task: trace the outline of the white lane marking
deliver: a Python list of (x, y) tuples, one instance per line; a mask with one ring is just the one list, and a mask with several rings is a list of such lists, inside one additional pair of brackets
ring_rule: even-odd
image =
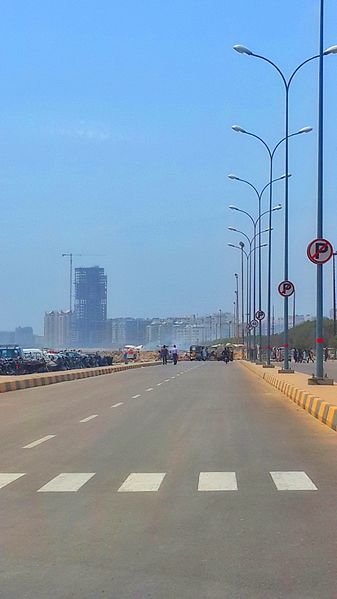
[(153, 391), (153, 388), (148, 388), (146, 391), (148, 392)]
[(165, 382), (169, 382), (171, 380), (169, 379), (165, 379), (164, 383)]
[(0, 473), (0, 489), (8, 485), (13, 482), (19, 478), (24, 476), (26, 474), (24, 473)]
[(301, 471), (279, 471), (275, 472), (269, 472), (272, 478), (277, 489), (282, 491), (283, 490), (318, 490), (315, 485), (305, 472)]
[(238, 489), (236, 476), (235, 472), (200, 472), (199, 476), (198, 491), (237, 491)]
[(61, 473), (46, 484), (36, 492), (75, 492), (79, 490), (83, 485), (95, 475), (95, 473)]
[(99, 415), (95, 414), (97, 415), (92, 415), (81, 420), (79, 421), (82, 423), (88, 422), (89, 421), (97, 417)]
[(175, 379), (177, 377), (173, 376), (172, 375), (171, 379)]
[(139, 394), (137, 394), (133, 396), (132, 399), (136, 399), (142, 396)]
[(166, 473), (131, 473), (124, 482), (118, 490), (118, 492), (157, 492), (159, 489), (164, 478)]
[(55, 437), (57, 435), (48, 435), (35, 441), (23, 447), (24, 449), (28, 449), (33, 448), (50, 439)]
[(123, 405), (124, 402), (119, 402), (111, 406), (111, 408), (115, 408), (119, 406)]
[(157, 383), (157, 386), (161, 386), (162, 385), (161, 381), (160, 383)]

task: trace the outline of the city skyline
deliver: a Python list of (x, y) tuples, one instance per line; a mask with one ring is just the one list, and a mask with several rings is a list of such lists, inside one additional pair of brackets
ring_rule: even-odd
[[(110, 315), (133, 314), (144, 317), (156, 313), (204, 313), (218, 308), (231, 309), (234, 287), (234, 273), (240, 268), (232, 250), (226, 249), (226, 227), (234, 225), (249, 230), (243, 214), (235, 221), (226, 208), (231, 203), (255, 210), (254, 196), (226, 178), (230, 172), (253, 181), (260, 190), (268, 178), (265, 154), (252, 141), (232, 132), (231, 125), (238, 124), (263, 136), (272, 144), (283, 133), (282, 90), (272, 71), (232, 51), (233, 44), (242, 43), (273, 58), (287, 72), (317, 49), (317, 10), (306, 0), (251, 4), (241, 0), (234, 4), (215, 0), (211, 7), (191, 1), (140, 5), (133, 0), (113, 5), (103, 0), (100, 8), (85, 2), (80, 12), (75, 4), (34, 2), (29, 8), (15, 0), (4, 4), (0, 28), (2, 94), (0, 100), (0, 170), (2, 185), (3, 248), (10, 252), (10, 259), (2, 261), (0, 329), (5, 329), (29, 322), (41, 331), (43, 311), (68, 306), (68, 266), (61, 253), (105, 254), (104, 267), (109, 281)], [(312, 125), (313, 132), (292, 141), (290, 148), (290, 233), (291, 277), (298, 288), (297, 301), (301, 313), (314, 312), (315, 269), (306, 258), (306, 245), (315, 235), (317, 65), (310, 64), (297, 79), (292, 90), (290, 129)], [(335, 58), (325, 58), (326, 133), (325, 138), (325, 213), (326, 235), (335, 245), (334, 215), (336, 144), (337, 125), (333, 111), (337, 89)], [(277, 296), (277, 284), (282, 278), (283, 211), (274, 218), (273, 291), (276, 312), (281, 311), (281, 300)], [(325, 45), (336, 43), (337, 3), (326, 3)], [(331, 307), (331, 264), (324, 266), (326, 314)], [(275, 175), (283, 175), (284, 163), (282, 151), (275, 162)], [(283, 200), (283, 183), (275, 184), (275, 203)], [(62, 16), (61, 5), (66, 6), (68, 29)]]

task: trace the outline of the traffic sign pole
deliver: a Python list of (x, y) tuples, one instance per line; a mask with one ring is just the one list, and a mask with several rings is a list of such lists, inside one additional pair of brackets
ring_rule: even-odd
[[(294, 284), (286, 279), (280, 283), (278, 287), (278, 290), (281, 296), (283, 296), (285, 301), (285, 312), (287, 312), (287, 319), (288, 317), (288, 300), (290, 296), (294, 294), (295, 290)], [(289, 357), (288, 334), (288, 327), (286, 328), (286, 323), (284, 323), (284, 368), (279, 370), (280, 373), (295, 373), (289, 366)], [(287, 324), (288, 325), (288, 320)]]
[[(323, 280), (322, 273), (323, 265), (330, 260), (333, 255), (333, 248), (330, 242), (322, 237), (322, 221), (320, 216), (317, 221), (318, 225), (317, 232), (318, 237), (308, 244), (307, 255), (310, 261), (316, 265), (316, 276), (317, 280), (316, 299), (317, 314), (316, 317), (316, 369), (315, 376), (308, 380), (310, 384), (333, 384), (333, 381), (324, 376), (323, 357), (324, 342), (323, 333)], [(322, 173), (318, 176), (321, 177)]]

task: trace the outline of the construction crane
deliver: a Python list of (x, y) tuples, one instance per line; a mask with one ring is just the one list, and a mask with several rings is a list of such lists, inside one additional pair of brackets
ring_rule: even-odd
[(62, 253), (62, 257), (69, 257), (69, 306), (70, 312), (72, 312), (73, 298), (73, 265), (73, 257), (92, 257), (103, 256), (103, 254), (78, 254), (74, 253), (70, 252), (72, 253)]

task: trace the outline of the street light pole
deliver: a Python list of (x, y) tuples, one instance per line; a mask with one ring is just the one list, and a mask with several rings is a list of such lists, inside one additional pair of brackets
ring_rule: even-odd
[[(246, 258), (246, 286), (247, 290), (246, 297), (246, 319), (247, 323), (246, 346), (246, 358), (249, 359), (250, 357), (250, 331), (248, 328), (251, 318), (250, 319), (251, 291), (251, 278), (250, 274), (251, 268), (251, 255), (254, 251), (254, 247), (251, 247), (252, 243), (249, 239), (244, 233), (233, 228), (230, 229), (241, 233), (247, 238), (250, 245), (250, 250), (248, 253), (244, 248), (244, 243), (241, 241), (238, 246), (234, 244), (230, 243), (226, 244), (230, 247), (241, 250), (241, 255), (242, 261), (241, 265), (243, 274), (243, 253)], [(261, 245), (261, 248), (267, 246), (267, 243)], [(243, 285), (242, 287), (242, 298), (243, 296)], [(255, 250), (259, 249), (259, 245)], [(264, 233), (265, 231), (260, 232)], [(243, 300), (242, 303), (243, 306)], [(244, 314), (243, 317), (244, 320)]]
[(337, 252), (333, 252), (333, 254), (332, 259), (333, 257), (332, 266), (332, 287), (333, 293), (332, 291), (333, 301), (333, 326), (334, 336), (335, 338), (337, 334), (336, 317), (336, 281), (335, 262), (335, 258), (337, 254)]
[[(279, 210), (283, 207), (279, 204), (274, 207), (271, 207), (270, 209), (260, 213), (256, 221), (249, 212), (241, 209), (233, 205), (230, 205), (229, 208), (238, 212), (240, 212), (248, 216), (253, 223), (254, 235), (254, 240), (257, 236), (259, 239), (259, 247), (255, 249), (259, 249), (259, 254), (261, 254), (261, 248), (262, 246), (260, 242), (262, 233), (265, 232), (269, 232), (269, 238), (271, 233), (270, 229), (266, 229), (265, 231), (261, 231), (261, 221), (264, 215), (269, 214), (269, 222), (271, 221), (270, 217), (270, 213)], [(261, 311), (261, 306), (262, 302), (261, 298), (262, 294), (262, 271), (259, 267), (259, 311)], [(261, 361), (262, 333), (262, 324), (260, 319), (259, 324), (259, 361)], [(256, 272), (255, 267), (256, 263), (254, 259), (254, 290), (255, 288)], [(284, 178), (284, 175), (274, 180), (273, 182)], [(256, 231), (257, 224), (259, 224), (259, 230), (257, 234)], [(256, 308), (254, 302), (254, 319), (255, 317), (255, 312)], [(263, 188), (262, 192), (263, 194), (264, 189), (269, 186), (269, 184)], [(237, 178), (237, 177), (235, 178), (241, 181), (246, 182), (246, 181)], [(234, 228), (230, 227), (230, 230), (235, 230)], [(256, 338), (254, 333), (254, 343)], [(234, 174), (229, 176), (233, 178)], [(259, 262), (262, 262), (261, 257)], [(254, 332), (255, 334), (255, 327)], [(255, 258), (255, 252), (254, 255)]]
[[(275, 154), (278, 148), (285, 142), (286, 138), (284, 137), (277, 142), (273, 149), (272, 149), (262, 137), (249, 131), (238, 125), (233, 125), (232, 128), (235, 132), (242, 133), (254, 138), (261, 142), (267, 151), (269, 159), (269, 183), (263, 190), (269, 186), (269, 208), (270, 212), (269, 217), (268, 262), (268, 274), (267, 297), (267, 360), (266, 367), (272, 367), (271, 362), (271, 298), (272, 276), (272, 212), (271, 214), (273, 195), (273, 183), (280, 179), (280, 178), (273, 179), (273, 167)], [(311, 127), (306, 126), (293, 133), (288, 135), (287, 139), (312, 131)], [(281, 178), (286, 178), (286, 181), (290, 175), (287, 171)], [(261, 272), (261, 255), (259, 255), (259, 272)], [(260, 321), (260, 330), (262, 334), (262, 324)], [(229, 177), (231, 178), (239, 179), (233, 175)], [(260, 300), (259, 311), (262, 308)], [(259, 286), (262, 284), (259, 280)], [(261, 299), (262, 291), (260, 297)]]
[(241, 255), (241, 304), (242, 334), (242, 343), (244, 346), (244, 276), (243, 253), (244, 243), (240, 241)]
[[(289, 152), (289, 92), (291, 84), (296, 73), (306, 64), (318, 58), (320, 59), (319, 112), (319, 124), (323, 125), (323, 107), (322, 103), (323, 93), (323, 55), (337, 54), (337, 46), (333, 46), (323, 51), (323, 8), (324, 0), (321, 0), (321, 6), (320, 15), (321, 19), (320, 34), (320, 54), (311, 57), (299, 64), (287, 80), (285, 76), (280, 68), (272, 61), (265, 56), (256, 54), (249, 49), (241, 45), (233, 46), (237, 52), (258, 58), (268, 63), (277, 71), (281, 78), (284, 85), (285, 93), (285, 158), (286, 174), (288, 174)], [(316, 331), (317, 335), (316, 344), (319, 355), (319, 361), (316, 360), (316, 374), (317, 378), (323, 378), (318, 376), (318, 370), (323, 374), (323, 347), (321, 342), (317, 342), (319, 331), (322, 335), (322, 269), (321, 265), (317, 265), (317, 308)], [(323, 147), (322, 143), (323, 139), (322, 132), (318, 134), (319, 146), (318, 169), (318, 201), (317, 224), (317, 230), (322, 229), (322, 167)], [(285, 215), (284, 238), (284, 280), (288, 279), (289, 250), (288, 245), (288, 219), (289, 209), (288, 205), (289, 193), (288, 177), (285, 181)], [(282, 371), (283, 373), (294, 372), (289, 369), (288, 319), (288, 297), (284, 297), (284, 365)], [(318, 364), (320, 361), (321, 367)]]
[[(318, 111), (318, 149), (317, 166), (318, 170), (317, 185), (317, 238), (323, 238), (323, 56), (324, 22), (324, 0), (320, 0), (320, 24), (319, 28), (320, 32), (319, 55), (319, 88)], [(317, 264), (316, 279), (317, 306), (316, 323), (316, 376), (317, 382), (324, 377), (323, 354), (323, 264)]]
[(235, 273), (236, 285), (236, 292), (235, 290), (236, 296), (236, 336), (239, 343), (239, 335), (240, 337), (239, 331), (240, 327), (239, 316), (239, 277), (237, 273)]
[[(254, 228), (254, 235), (251, 240), (243, 231), (239, 230), (234, 227), (228, 227), (229, 230), (242, 234), (247, 240), (249, 244), (250, 249), (249, 256), (249, 285), (247, 285), (247, 290), (249, 287), (249, 309), (247, 321), (249, 324), (251, 320), (252, 296), (251, 290), (252, 290), (251, 256), (253, 252), (255, 257), (255, 251), (259, 246), (257, 248), (255, 242), (252, 249), (252, 245), (258, 235), (255, 231), (256, 231), (256, 223), (251, 215), (247, 212), (237, 208), (231, 205), (231, 208), (244, 213), (252, 220)], [(249, 349), (250, 359), (251, 357), (251, 346), (250, 342), (251, 340), (250, 331), (248, 331)], [(255, 271), (253, 274), (253, 284), (255, 289)], [(261, 234), (268, 231), (268, 229), (264, 229), (266, 230), (261, 231)], [(279, 209), (278, 207), (275, 209)], [(255, 336), (254, 341), (255, 343)]]

